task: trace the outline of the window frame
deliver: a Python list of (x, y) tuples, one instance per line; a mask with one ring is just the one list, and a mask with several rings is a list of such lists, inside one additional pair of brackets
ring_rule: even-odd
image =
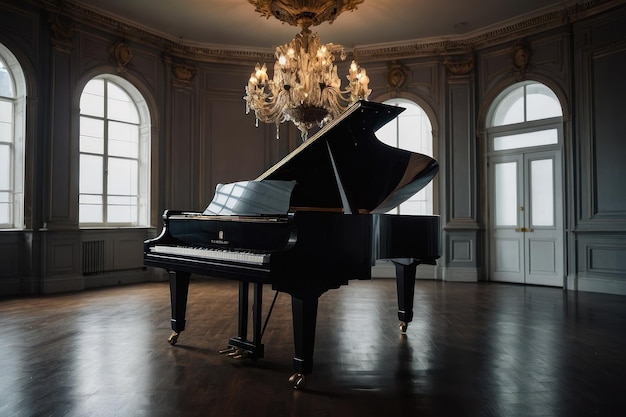
[(0, 58), (6, 70), (12, 85), (12, 96), (1, 96), (0, 100), (10, 103), (12, 115), (9, 130), (11, 134), (9, 141), (1, 142), (9, 148), (8, 157), (9, 171), (8, 188), (0, 191), (8, 194), (9, 198), (7, 202), (9, 210), (7, 221), (0, 223), (0, 230), (22, 230), (26, 228), (24, 207), (25, 191), (25, 167), (26, 163), (25, 154), (26, 98), (26, 82), (24, 72), (18, 60), (9, 49), (0, 43)]
[[(103, 80), (103, 99), (104, 113), (101, 117), (83, 113), (79, 109), (79, 176), (81, 175), (80, 164), (83, 155), (100, 155), (103, 161), (102, 170), (102, 189), (100, 194), (82, 192), (79, 180), (78, 198), (79, 212), (78, 216), (79, 228), (108, 227), (121, 228), (150, 227), (150, 135), (151, 131), (149, 109), (143, 96), (131, 82), (112, 74), (100, 74), (89, 79), (84, 86), (79, 100), (82, 100), (85, 89), (92, 80)], [(136, 207), (135, 220), (125, 221), (110, 221), (109, 216), (112, 205), (110, 198), (115, 196), (108, 191), (108, 160), (112, 159), (136, 161), (136, 180), (137, 188), (136, 193), (122, 196), (136, 199)], [(129, 124), (137, 128), (137, 157), (111, 155), (109, 148), (109, 127), (111, 123)], [(107, 112), (108, 84), (112, 84), (121, 90), (129, 97), (137, 112), (138, 120), (136, 124), (111, 118)], [(86, 152), (81, 149), (82, 132), (80, 125), (83, 118), (102, 121), (103, 128), (102, 135), (104, 148), (102, 153)], [(101, 199), (101, 222), (93, 221), (82, 221), (80, 213), (81, 209), (81, 197), (87, 195), (99, 195)]]
[[(486, 119), (487, 121), (486, 130), (488, 143), (487, 144), (487, 151), (488, 155), (499, 154), (497, 155), (509, 154), (513, 154), (541, 149), (558, 149), (562, 147), (563, 139), (563, 107), (555, 91), (549, 86), (538, 81), (530, 80), (516, 83), (511, 85), (498, 94), (489, 108)], [(522, 88), (524, 93), (523, 99), (525, 109), (526, 107), (528, 87), (537, 85), (549, 90), (560, 110), (560, 115), (556, 116), (550, 116), (540, 119), (532, 119), (528, 120), (526, 109), (524, 111), (524, 120), (519, 122), (495, 125), (494, 121), (496, 114), (503, 104), (507, 102), (512, 94)], [(499, 150), (495, 150), (494, 141), (499, 137), (533, 133), (555, 129), (556, 133), (557, 142), (548, 144), (521, 146)]]

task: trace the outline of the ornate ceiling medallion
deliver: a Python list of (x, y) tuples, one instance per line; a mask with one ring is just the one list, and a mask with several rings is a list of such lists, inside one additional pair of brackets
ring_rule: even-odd
[(364, 0), (248, 0), (251, 4), (255, 5), (257, 11), (267, 18), (274, 17), (293, 26), (306, 27), (315, 26), (327, 21), (331, 24), (342, 12), (355, 10)]

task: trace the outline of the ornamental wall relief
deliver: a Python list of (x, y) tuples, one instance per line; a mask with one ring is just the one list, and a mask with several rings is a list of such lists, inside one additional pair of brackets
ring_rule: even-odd
[(127, 67), (130, 63), (132, 61), (133, 55), (132, 51), (128, 44), (124, 40), (120, 40), (110, 47), (110, 52), (117, 66), (117, 71), (119, 74), (123, 74), (127, 72)]

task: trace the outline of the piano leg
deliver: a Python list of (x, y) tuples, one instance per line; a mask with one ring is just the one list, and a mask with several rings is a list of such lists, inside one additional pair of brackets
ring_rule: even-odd
[(168, 341), (170, 344), (175, 345), (177, 341), (179, 333), (185, 329), (185, 320), (190, 274), (191, 273), (171, 271), (169, 273), (170, 294), (171, 302), (171, 327), (174, 332), (169, 338)]
[(295, 373), (288, 379), (296, 389), (304, 388), (306, 375), (312, 372), (316, 325), (316, 321), (318, 305), (318, 298), (313, 298), (303, 299), (292, 297), (292, 309), (295, 355), (293, 362)]
[(421, 262), (411, 259), (392, 259), (396, 270), (397, 293), (398, 301), (398, 319), (401, 321), (399, 327), (402, 333), (406, 332), (408, 325), (412, 320), (413, 314), (414, 295), (416, 267)]

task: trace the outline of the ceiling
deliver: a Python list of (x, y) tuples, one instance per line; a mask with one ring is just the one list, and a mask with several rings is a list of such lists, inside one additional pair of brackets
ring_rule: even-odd
[[(565, 8), (577, 1), (551, 0), (365, 0), (355, 11), (342, 13), (332, 24), (326, 23), (313, 27), (311, 31), (319, 33), (322, 43), (331, 42), (342, 45), (348, 49), (379, 44), (389, 44), (423, 39), (461, 38), (522, 19)], [(165, 38), (189, 45), (224, 47), (231, 49), (249, 49), (270, 50), (291, 40), (300, 29), (272, 18), (268, 19), (255, 12), (255, 6), (243, 0), (74, 0), (81, 6), (140, 28)]]

